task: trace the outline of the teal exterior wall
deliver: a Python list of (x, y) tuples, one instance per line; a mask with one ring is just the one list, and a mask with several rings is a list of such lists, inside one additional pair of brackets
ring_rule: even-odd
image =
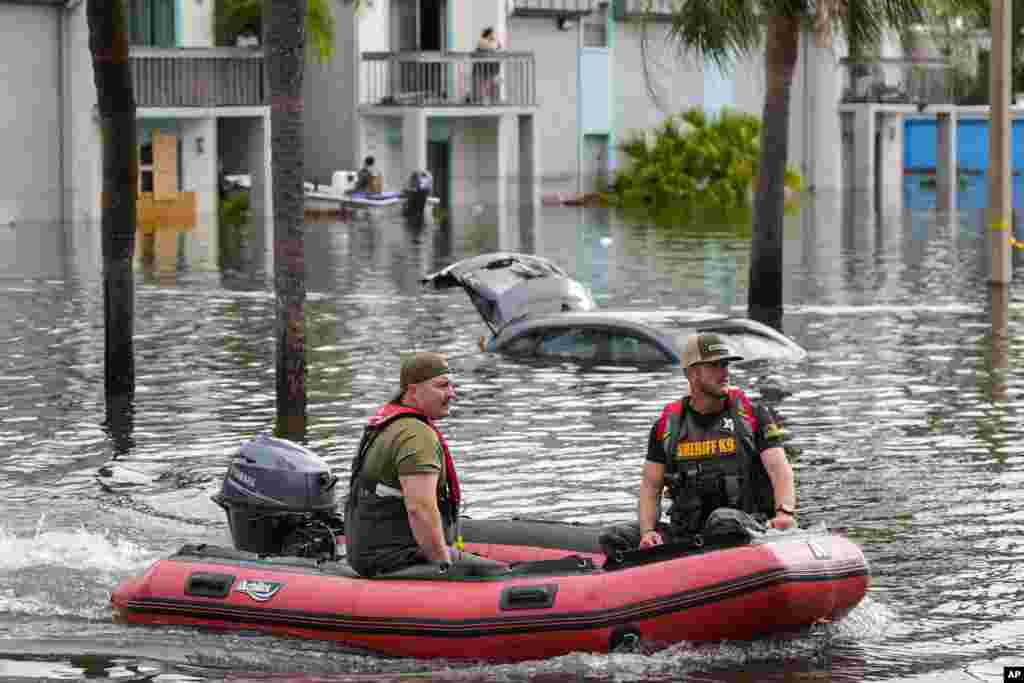
[(735, 84), (732, 74), (722, 72), (715, 64), (705, 62), (703, 71), (704, 79), (704, 109), (708, 114), (717, 115), (724, 108), (732, 108), (736, 106), (736, 99)]
[(580, 58), (580, 115), (580, 127), (582, 135), (593, 134), (607, 134), (611, 129), (611, 57), (609, 48), (582, 48)]

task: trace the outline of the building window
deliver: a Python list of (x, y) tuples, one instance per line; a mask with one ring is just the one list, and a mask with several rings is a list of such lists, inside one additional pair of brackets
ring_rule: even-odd
[(135, 45), (159, 47), (176, 47), (175, 12), (176, 0), (130, 0), (131, 13), (130, 18), (131, 43)]
[(153, 161), (153, 148), (151, 143), (145, 143), (140, 146), (139, 153), (139, 192), (153, 192), (154, 184), (154, 178), (153, 174), (154, 170)]

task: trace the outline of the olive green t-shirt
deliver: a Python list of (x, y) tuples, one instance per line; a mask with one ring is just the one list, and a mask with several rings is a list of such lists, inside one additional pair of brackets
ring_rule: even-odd
[(439, 474), (438, 485), (439, 494), (444, 491), (446, 476), (443, 452), (439, 438), (432, 428), (416, 417), (404, 417), (389, 423), (373, 442), (368, 450), (364, 467), (364, 478), (377, 481), (394, 488), (400, 488), (399, 476), (421, 473), (435, 473)]

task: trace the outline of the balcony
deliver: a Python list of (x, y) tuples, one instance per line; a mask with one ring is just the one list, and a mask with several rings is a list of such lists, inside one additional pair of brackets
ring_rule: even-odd
[(360, 104), (381, 107), (409, 106), (422, 107), (536, 107), (536, 73), (533, 53), (500, 51), (463, 53), (447, 52), (363, 52), (360, 77)]
[(513, 14), (517, 16), (552, 17), (563, 18), (576, 17), (591, 13), (599, 0), (513, 0)]
[(844, 58), (839, 61), (843, 72), (842, 103), (875, 103), (924, 105), (953, 103), (955, 99), (951, 65), (944, 59), (917, 59), (879, 58), (864, 60)]
[(618, 20), (643, 19), (650, 21), (670, 21), (674, 12), (675, 0), (613, 0), (614, 17)]
[(137, 106), (150, 108), (259, 106), (264, 104), (263, 51), (246, 48), (161, 48), (132, 46), (130, 52), (133, 86)]

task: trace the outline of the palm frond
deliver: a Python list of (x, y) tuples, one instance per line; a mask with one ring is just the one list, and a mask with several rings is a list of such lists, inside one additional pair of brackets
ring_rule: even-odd
[(888, 29), (898, 32), (903, 32), (911, 26), (920, 23), (924, 20), (923, 4), (918, 0), (846, 0), (840, 6), (841, 10), (835, 18), (836, 23), (846, 35), (852, 50), (856, 50), (859, 46), (877, 45), (884, 31)]
[(692, 53), (710, 61), (721, 69), (726, 69), (735, 57), (748, 53), (760, 45), (763, 27), (759, 3), (751, 0), (684, 0), (676, 4), (669, 37), (676, 42), (682, 51)]

